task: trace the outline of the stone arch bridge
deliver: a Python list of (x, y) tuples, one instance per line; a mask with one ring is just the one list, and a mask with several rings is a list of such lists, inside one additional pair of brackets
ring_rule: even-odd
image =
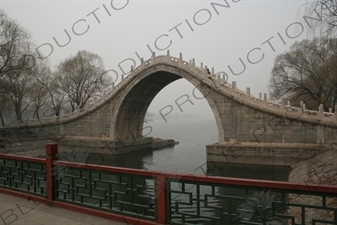
[(201, 92), (213, 111), (218, 131), (218, 142), (207, 146), (208, 161), (225, 162), (229, 161), (233, 162), (260, 163), (251, 159), (255, 156), (265, 162), (267, 157), (270, 161), (266, 164), (291, 164), (294, 159), (300, 159), (309, 158), (331, 147), (336, 142), (337, 132), (337, 109), (334, 113), (324, 112), (322, 107), (317, 111), (307, 110), (302, 102), (300, 108), (293, 107), (284, 101), (280, 104), (268, 101), (266, 94), (255, 97), (250, 94), (250, 87), (243, 91), (238, 89), (235, 82), (228, 83), (224, 77), (214, 73), (214, 69), (209, 70), (202, 64), (196, 67), (194, 58), (188, 62), (183, 60), (181, 53), (179, 58), (171, 57), (168, 50), (167, 55), (157, 56), (153, 53), (152, 57), (147, 61), (142, 61), (140, 66), (131, 70), (128, 76), (122, 76), (121, 82), (96, 102), (68, 115), (23, 121), (16, 121), (3, 128), (20, 128), (24, 127), (43, 135), (61, 139), (87, 146), (100, 146), (109, 145), (114, 153), (131, 151), (148, 147), (153, 143), (153, 138), (143, 137), (145, 115), (152, 100), (167, 85), (178, 79), (186, 79), (191, 83)]

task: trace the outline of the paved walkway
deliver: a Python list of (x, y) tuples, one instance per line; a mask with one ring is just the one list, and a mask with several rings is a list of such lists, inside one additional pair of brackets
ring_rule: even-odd
[(35, 203), (26, 199), (12, 196), (6, 194), (0, 193), (0, 225), (67, 225), (112, 225), (110, 224), (119, 225), (125, 225), (126, 223), (119, 222), (106, 219), (81, 213), (75, 211), (67, 210), (62, 208), (49, 206), (43, 203)]

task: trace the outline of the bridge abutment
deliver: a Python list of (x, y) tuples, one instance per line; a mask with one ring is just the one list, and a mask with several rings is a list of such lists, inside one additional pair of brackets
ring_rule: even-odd
[(331, 148), (328, 145), (318, 144), (290, 143), (263, 143), (245, 142), (241, 143), (231, 142), (226, 142), (224, 143), (219, 143), (208, 145), (206, 146), (207, 158), (207, 162), (222, 163), (254, 164), (259, 165), (286, 166), (290, 166), (304, 160), (310, 159), (320, 154), (325, 152)]
[(98, 139), (100, 138), (76, 137), (53, 137), (52, 139), (59, 143), (66, 146), (83, 148), (85, 152), (88, 152), (98, 154), (107, 154), (118, 155), (137, 151), (158, 149), (173, 146), (179, 143), (171, 139), (164, 139), (149, 137), (145, 137), (133, 139), (123, 140), (111, 140), (104, 138)]

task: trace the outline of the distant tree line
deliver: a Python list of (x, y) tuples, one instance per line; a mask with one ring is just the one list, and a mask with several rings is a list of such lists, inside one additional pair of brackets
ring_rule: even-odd
[[(111, 83), (108, 77), (104, 75), (103, 61), (101, 57), (88, 51), (80, 51), (74, 56), (68, 58), (58, 64), (55, 71), (51, 70), (48, 61), (44, 60), (35, 52), (35, 46), (31, 39), (29, 31), (7, 16), (4, 11), (0, 9), (0, 125), (6, 125), (6, 118), (12, 116), (19, 120), (23, 120), (26, 113), (31, 118), (40, 118), (46, 116), (43, 112), (48, 111), (48, 116), (60, 116), (62, 109), (71, 112), (82, 108), (94, 101), (110, 88), (107, 84)], [(322, 19), (313, 26), (322, 31), (320, 36), (313, 39), (294, 43), (288, 52), (278, 55), (275, 60), (269, 83), (269, 91), (272, 98), (279, 100), (283, 98), (291, 100), (293, 104), (299, 104), (300, 100), (305, 103), (307, 109), (317, 110), (322, 103), (326, 112), (337, 104), (337, 41), (336, 37), (337, 25), (337, 0), (319, 0), (307, 4), (309, 11), (319, 12)]]
[(55, 71), (51, 71), (48, 61), (41, 58), (34, 50), (35, 45), (31, 40), (31, 36), (28, 30), (24, 28), (17, 22), (9, 18), (2, 9), (0, 11), (0, 117), (1, 125), (6, 125), (6, 117), (14, 116), (18, 120), (23, 120), (25, 114), (30, 115), (30, 118), (40, 118), (47, 115), (41, 115), (41, 113), (48, 111), (48, 116), (59, 116), (62, 109), (72, 112), (82, 108), (96, 99), (102, 96), (103, 92), (109, 89), (107, 85), (110, 81), (108, 77), (104, 75), (104, 69), (102, 57), (87, 51), (80, 51), (74, 56), (68, 58), (58, 64)]

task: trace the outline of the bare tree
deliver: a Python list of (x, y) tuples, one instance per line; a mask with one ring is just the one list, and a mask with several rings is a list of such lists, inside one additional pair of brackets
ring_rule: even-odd
[(30, 35), (28, 31), (20, 26), (16, 21), (12, 20), (5, 14), (3, 10), (0, 10), (0, 77), (10, 74), (23, 69), (32, 68), (35, 62), (35, 58), (32, 53), (32, 45), (30, 39)]
[(76, 56), (67, 59), (59, 64), (56, 72), (52, 72), (43, 60), (39, 59), (32, 49), (33, 45), (30, 40), (30, 35), (28, 31), (20, 26), (16, 21), (12, 20), (0, 9), (0, 108), (0, 115), (1, 123), (4, 124), (3, 112), (9, 109), (12, 109), (18, 120), (22, 120), (23, 113), (28, 112), (33, 109), (34, 113), (33, 116), (40, 117), (40, 111), (42, 108), (51, 107), (57, 117), (66, 103), (71, 107), (71, 111), (82, 108), (96, 97), (100, 96), (104, 90), (108, 89), (107, 83), (109, 78), (103, 77), (104, 73), (104, 69), (102, 59), (98, 55), (85, 51), (79, 51)]
[(278, 99), (282, 98), (286, 98), (296, 103), (303, 100), (308, 109), (318, 109), (319, 104), (323, 104), (325, 112), (329, 110), (329, 108), (333, 108), (337, 101), (337, 39), (331, 39), (324, 37), (326, 38), (316, 38), (312, 41), (308, 40), (304, 40), (293, 44), (288, 52), (281, 54), (276, 57), (269, 84), (269, 90), (271, 97)]
[(50, 82), (50, 88), (48, 88), (48, 92), (50, 97), (50, 102), (55, 113), (55, 116), (60, 116), (62, 108), (63, 108), (66, 102), (65, 99), (66, 95), (67, 94), (63, 92), (61, 88), (60, 83), (57, 76), (54, 76), (52, 80)]
[(30, 104), (30, 99), (31, 93), (34, 88), (34, 80), (32, 76), (31, 77), (31, 72), (27, 70), (24, 71), (20, 70), (22, 71), (13, 70), (8, 76), (4, 76), (5, 88), (4, 86), (5, 92), (6, 94), (11, 103), (12, 103), (17, 120), (23, 120), (22, 116), (25, 111), (26, 111)]
[[(7, 111), (7, 113), (10, 112), (12, 110), (9, 99), (8, 99), (7, 95), (3, 92), (1, 91), (1, 87), (0, 88), (0, 115), (1, 125), (4, 126), (5, 126), (5, 115)], [(1, 80), (0, 82), (1, 83)], [(0, 85), (1, 86), (1, 84)]]
[(35, 78), (34, 83), (34, 87), (31, 92), (31, 102), (33, 103), (33, 107), (34, 111), (33, 118), (40, 118), (39, 110), (43, 107), (47, 104), (50, 97), (49, 94), (49, 90), (48, 92), (49, 87), (45, 84), (48, 84), (50, 79), (50, 69), (48, 65), (47, 67), (47, 62), (43, 60), (37, 60), (35, 66), (33, 67), (31, 72), (33, 77)]
[[(65, 102), (65, 94), (61, 89), (59, 77), (58, 77), (53, 73), (51, 71), (49, 67), (47, 66), (42, 66), (38, 72), (39, 73), (34, 73), (34, 76), (41, 90), (43, 96), (46, 97), (46, 103), (42, 105), (46, 107), (44, 108), (49, 108), (49, 106), (52, 110), (54, 115), (58, 117)], [(48, 116), (53, 115), (50, 113), (48, 113)], [(46, 96), (44, 96), (44, 92), (46, 92)], [(41, 116), (46, 116), (45, 114)], [(45, 111), (49, 111), (48, 109)]]
[(326, 35), (330, 37), (335, 37), (337, 30), (337, 1), (335, 0), (318, 0), (314, 1), (308, 2), (305, 4), (306, 8), (306, 13), (310, 16), (317, 17), (317, 12), (321, 19), (322, 20), (316, 20), (316, 24), (314, 24), (313, 29), (314, 27), (313, 31), (319, 30), (320, 34)]
[[(31, 70), (35, 64), (35, 58), (32, 49), (33, 45), (30, 39), (30, 33), (16, 22), (8, 17), (3, 10), (0, 10), (0, 77), (1, 107), (0, 111), (3, 112), (10, 107), (8, 106), (8, 102), (10, 102), (18, 120), (22, 120), (22, 114), (26, 111), (30, 104), (29, 96), (30, 96), (32, 88), (32, 83)], [(4, 125), (4, 119), (1, 112), (1, 121)]]
[(102, 59), (97, 55), (87, 51), (79, 51), (76, 56), (67, 59), (59, 64), (57, 70), (57, 79), (60, 83), (59, 84), (60, 89), (64, 92), (67, 98), (67, 102), (70, 106), (72, 111), (83, 108), (89, 101), (96, 97), (101, 95), (104, 90), (108, 88), (105, 84), (108, 83), (107, 78), (101, 76), (104, 74), (104, 68)]

